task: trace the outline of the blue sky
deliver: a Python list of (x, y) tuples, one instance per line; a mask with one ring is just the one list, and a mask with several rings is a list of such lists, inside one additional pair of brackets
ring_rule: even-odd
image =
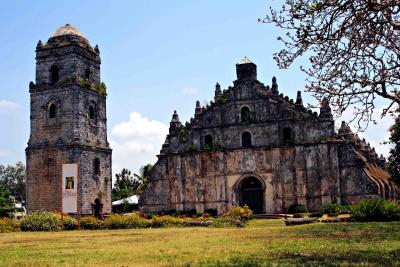
[[(0, 11), (0, 103), (0, 164), (12, 164), (19, 160), (25, 161), (24, 151), (29, 135), (29, 101), (28, 84), (35, 76), (35, 48), (38, 40), (46, 41), (57, 28), (67, 23), (77, 26), (93, 45), (99, 44), (102, 61), (101, 71), (102, 77), (108, 88), (108, 126), (109, 138), (114, 149), (113, 160), (114, 171), (126, 167), (136, 171), (141, 165), (155, 161), (174, 109), (178, 111), (182, 121), (188, 120), (193, 114), (196, 99), (203, 103), (212, 99), (214, 92), (214, 86), (217, 81), (226, 89), (235, 79), (235, 64), (246, 56), (258, 65), (258, 79), (266, 84), (270, 84), (272, 76), (277, 76), (280, 91), (294, 99), (298, 90), (303, 90), (305, 77), (298, 67), (303, 62), (299, 61), (288, 70), (279, 70), (272, 58), (272, 53), (282, 46), (276, 39), (279, 33), (272, 25), (258, 23), (256, 19), (264, 17), (268, 1), (257, 0), (249, 1), (220, 1), (5, 1)], [(380, 144), (387, 136), (388, 120), (384, 120), (363, 134), (377, 147), (377, 151), (387, 154), (388, 148)], [(303, 99), (310, 104), (315, 100), (303, 93)]]

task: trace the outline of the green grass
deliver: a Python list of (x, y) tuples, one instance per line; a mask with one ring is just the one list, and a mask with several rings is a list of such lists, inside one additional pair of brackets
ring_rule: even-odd
[(156, 265), (169, 266), (306, 266), (400, 266), (400, 222), (358, 223), (316, 224), (286, 227), (282, 220), (253, 220), (244, 228), (176, 228), (86, 231), (42, 232), (24, 232), (0, 234), (0, 266), (141, 266), (152, 266)]

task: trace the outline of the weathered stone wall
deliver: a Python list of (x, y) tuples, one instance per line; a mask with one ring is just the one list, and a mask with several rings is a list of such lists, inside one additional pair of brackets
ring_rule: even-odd
[(320, 145), (265, 149), (245, 149), (213, 152), (191, 153), (171, 155), (158, 162), (155, 167), (156, 173), (153, 173), (149, 190), (149, 194), (145, 196), (147, 209), (154, 211), (162, 209), (171, 209), (184, 210), (195, 208), (200, 211), (210, 208), (217, 209), (221, 212), (235, 204), (239, 204), (238, 193), (238, 184), (241, 179), (255, 176), (262, 180), (265, 185), (264, 213), (285, 212), (293, 204), (304, 204), (311, 210), (316, 210), (323, 204), (335, 202), (340, 202), (339, 175), (336, 144), (318, 144)]

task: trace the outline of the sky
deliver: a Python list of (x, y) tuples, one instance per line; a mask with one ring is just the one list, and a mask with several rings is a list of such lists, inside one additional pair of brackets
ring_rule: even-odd
[[(154, 162), (168, 131), (168, 124), (175, 109), (178, 113), (182, 122), (189, 120), (194, 114), (196, 100), (203, 104), (213, 99), (215, 82), (219, 82), (225, 89), (236, 79), (235, 64), (246, 56), (258, 66), (258, 80), (269, 86), (273, 75), (277, 77), (280, 92), (292, 98), (296, 98), (296, 91), (305, 89), (305, 75), (299, 69), (300, 64), (307, 64), (307, 60), (300, 60), (287, 70), (279, 69), (271, 56), (282, 47), (277, 38), (281, 33), (272, 25), (259, 23), (257, 19), (265, 16), (270, 1), (255, 0), (249, 1), (230, 0), (178, 1), (34, 1), (9, 1), (1, 0), (0, 19), (0, 110), (0, 164), (14, 164), (18, 161), (25, 162), (25, 150), (30, 131), (28, 83), (35, 80), (35, 48), (38, 41), (45, 42), (59, 27), (68, 23), (79, 28), (88, 39), (92, 46), (99, 45), (101, 56), (101, 79), (107, 86), (108, 137), (113, 151), (113, 173), (125, 167), (135, 172), (143, 165)], [(388, 129), (392, 122), (390, 118), (382, 118), (376, 113), (377, 124), (369, 127), (366, 132), (360, 133), (378, 152), (387, 156), (390, 147), (381, 143), (389, 138)], [(303, 92), (303, 102), (316, 104), (315, 99)], [(351, 119), (351, 113), (347, 112), (338, 122)], [(383, 109), (383, 102), (377, 101), (377, 109)], [(272, 3), (279, 4), (279, 0)]]

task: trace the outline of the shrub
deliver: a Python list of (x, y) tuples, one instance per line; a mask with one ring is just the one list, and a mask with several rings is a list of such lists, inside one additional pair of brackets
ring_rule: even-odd
[(217, 217), (218, 216), (218, 212), (217, 209), (205, 209), (205, 210), (204, 212), (209, 214), (213, 217)]
[(91, 216), (87, 216), (80, 219), (80, 226), (82, 229), (93, 230), (101, 229), (103, 225), (103, 221), (95, 217)]
[(19, 231), (21, 230), (20, 226), (20, 222), (18, 220), (12, 219), (2, 218), (4, 219), (0, 219), (0, 233), (13, 232)]
[(184, 220), (183, 219), (170, 216), (166, 215), (167, 216), (153, 216), (153, 218), (151, 220), (151, 227), (157, 228), (162, 227), (178, 226), (182, 226), (184, 224)]
[(112, 215), (105, 220), (103, 222), (103, 228), (108, 229), (124, 229), (129, 228), (128, 222), (126, 218), (128, 217), (119, 214), (115, 214), (113, 215)]
[(386, 200), (380, 199), (362, 199), (359, 203), (352, 206), (352, 215), (355, 220), (362, 221), (385, 221), (400, 220), (400, 209), (399, 205), (395, 202), (391, 202)]
[(292, 214), (301, 213), (308, 213), (308, 210), (306, 206), (302, 204), (293, 204), (295, 205), (291, 205), (288, 210), (288, 213)]
[(151, 226), (151, 220), (144, 218), (138, 213), (135, 213), (127, 216), (125, 216), (128, 224), (130, 226), (127, 228), (146, 228)]
[(146, 228), (150, 226), (152, 222), (148, 219), (140, 217), (140, 214), (136, 213), (132, 213), (134, 214), (126, 215), (120, 215), (116, 214), (109, 217), (103, 222), (103, 228), (108, 229), (121, 229), (140, 228)]
[(61, 221), (59, 216), (51, 212), (43, 211), (37, 211), (30, 214), (29, 214), (21, 219), (21, 230), (24, 231), (57, 231), (61, 230)]
[(63, 229), (66, 230), (75, 230), (77, 227), (77, 220), (71, 217), (67, 216), (65, 217), (63, 217)]
[(236, 206), (232, 206), (228, 211), (224, 213), (223, 217), (230, 217), (244, 222), (250, 220), (252, 217), (253, 213), (251, 209), (246, 205), (244, 207)]
[(352, 206), (347, 204), (346, 205), (342, 205), (341, 208), (341, 214), (351, 214), (352, 212)]
[(342, 206), (339, 204), (326, 204), (321, 206), (320, 211), (321, 213), (330, 215), (331, 216), (336, 216), (342, 213)]

